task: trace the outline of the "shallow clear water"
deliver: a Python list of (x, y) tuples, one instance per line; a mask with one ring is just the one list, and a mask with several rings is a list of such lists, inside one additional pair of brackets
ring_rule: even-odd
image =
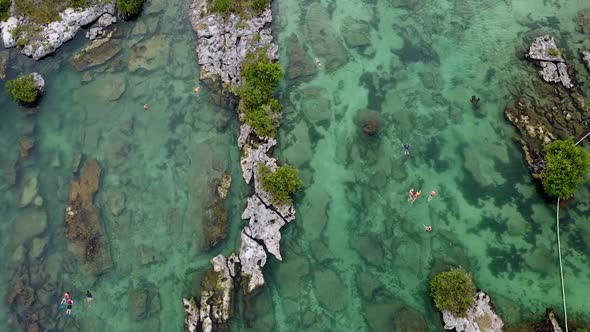
[[(314, 331), (391, 330), (403, 321), (416, 331), (422, 320), (432, 332), (443, 328), (426, 290), (432, 274), (450, 266), (463, 266), (472, 272), (477, 285), (491, 294), (498, 311), (508, 324), (539, 318), (548, 306), (561, 311), (554, 225), (554, 202), (542, 199), (523, 164), (518, 147), (509, 139), (516, 133), (501, 114), (514, 89), (513, 78), (538, 81), (534, 68), (519, 58), (531, 36), (553, 32), (571, 60), (580, 46), (590, 47), (588, 38), (574, 31), (573, 16), (586, 5), (581, 1), (435, 1), (407, 0), (307, 2), (275, 0), (275, 32), (289, 76), (280, 91), (285, 113), (277, 156), (301, 169), (306, 187), (296, 197), (298, 219), (283, 229), (283, 263), (271, 259), (265, 270), (267, 285), (254, 299), (237, 296), (231, 330), (290, 331), (303, 328)], [(240, 178), (236, 139), (238, 126), (234, 112), (213, 106), (206, 88), (197, 95), (191, 91), (199, 83), (193, 37), (183, 0), (148, 2), (145, 13), (135, 22), (117, 25), (122, 34), (121, 71), (92, 73), (94, 79), (87, 84), (67, 60), (87, 42), (79, 38), (59, 50), (57, 56), (37, 63), (15, 56), (10, 74), (36, 69), (46, 76), (47, 90), (38, 114), (27, 117), (1, 94), (0, 128), (2, 175), (0, 258), (7, 266), (0, 274), (5, 294), (15, 282), (14, 276), (27, 272), (37, 299), (28, 312), (42, 311), (43, 323), (61, 330), (77, 329), (87, 331), (179, 330), (182, 326), (181, 296), (198, 293), (201, 274), (215, 254), (237, 249), (242, 202), (248, 190)], [(113, 262), (113, 270), (95, 280), (84, 275), (66, 249), (62, 223), (71, 176), (70, 163), (77, 152), (98, 160), (103, 170), (101, 186), (95, 201), (105, 225)], [(588, 185), (561, 215), (569, 315), (590, 321), (587, 293), (580, 289), (590, 278)], [(208, 182), (226, 169), (235, 176), (228, 203), (232, 221), (229, 239), (212, 251), (205, 250), (202, 225), (209, 196)], [(18, 208), (22, 186), (37, 173), (48, 227), (39, 237), (48, 240), (47, 250), (36, 260), (27, 256), (32, 239), (14, 232), (15, 223), (36, 208)], [(35, 123), (37, 143), (31, 158), (17, 165), (17, 185), (9, 186), (9, 164), (18, 158), (18, 140), (29, 123)], [(147, 64), (152, 70), (129, 71), (128, 66), (135, 45), (147, 42), (149, 47), (169, 46)], [(305, 70), (313, 74), (315, 56), (324, 64), (308, 81), (293, 77), (293, 35), (312, 63)], [(134, 321), (129, 311), (129, 295), (135, 289), (150, 290), (149, 319)], [(75, 294), (74, 319), (66, 322), (56, 307), (65, 289)], [(0, 324), (13, 327), (23, 308), (1, 302)], [(359, 125), (376, 117), (380, 129), (376, 136), (363, 135)], [(355, 36), (346, 32), (350, 17), (370, 22)], [(112, 199), (125, 193), (125, 209), (119, 217), (112, 214)], [(411, 186), (424, 192), (415, 204), (406, 203), (406, 193)], [(111, 101), (114, 86), (123, 81), (126, 89), (119, 100)], [(96, 299), (90, 309), (83, 306), (84, 290), (90, 289)], [(481, 108), (474, 112), (468, 99), (474, 94), (481, 98)], [(589, 75), (578, 61), (570, 60), (582, 79)], [(403, 156), (402, 144), (412, 144), (412, 156)], [(432, 189), (439, 193), (429, 204), (425, 198)], [(426, 233), (422, 225), (432, 225), (434, 232)], [(18, 258), (21, 243), (25, 254)]]

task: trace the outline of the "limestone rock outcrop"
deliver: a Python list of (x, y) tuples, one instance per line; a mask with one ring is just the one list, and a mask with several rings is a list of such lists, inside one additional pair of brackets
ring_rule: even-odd
[[(115, 6), (114, 1), (103, 2), (98, 0), (94, 5), (82, 10), (76, 10), (69, 7), (60, 13), (60, 20), (39, 26), (40, 31), (36, 32), (28, 32), (29, 29), (21, 29), (23, 32), (16, 30), (18, 26), (25, 26), (33, 24), (27, 17), (11, 17), (5, 22), (0, 22), (0, 28), (2, 31), (2, 39), (6, 48), (13, 47), (20, 43), (24, 44), (20, 52), (37, 60), (38, 60), (54, 52), (58, 48), (66, 42), (70, 40), (75, 36), (82, 26), (86, 26), (97, 20), (102, 16), (107, 14), (114, 17), (115, 13)], [(103, 26), (107, 22), (113, 23), (112, 19), (104, 21)]]
[(567, 67), (560, 51), (555, 42), (554, 38), (550, 36), (542, 36), (535, 39), (530, 46), (527, 56), (531, 59), (540, 61), (540, 65), (542, 69), (539, 73), (545, 81), (558, 83), (561, 82), (563, 86), (569, 89), (574, 86), (569, 76)]
[(192, 26), (197, 35), (197, 48), (198, 62), (200, 66), (200, 76), (202, 80), (220, 81), (227, 85), (240, 85), (240, 67), (248, 54), (258, 49), (267, 47), (267, 57), (271, 60), (278, 60), (278, 47), (272, 43), (272, 36), (270, 26), (272, 15), (270, 8), (265, 9), (261, 15), (246, 19), (233, 13), (225, 15), (209, 13), (208, 0), (194, 0), (191, 5), (189, 15)]
[(444, 328), (448, 330), (454, 330), (458, 332), (502, 332), (504, 324), (500, 317), (494, 311), (490, 302), (490, 297), (485, 293), (480, 291), (476, 295), (473, 303), (467, 311), (467, 317), (460, 317), (454, 316), (450, 311), (443, 311), (443, 320), (445, 324)]

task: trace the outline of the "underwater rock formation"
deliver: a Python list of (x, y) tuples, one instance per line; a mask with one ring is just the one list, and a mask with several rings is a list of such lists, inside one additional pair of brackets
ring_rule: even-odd
[(69, 62), (77, 71), (83, 71), (103, 64), (110, 60), (121, 51), (120, 40), (119, 38), (112, 38), (113, 33), (111, 30), (104, 38), (94, 41), (88, 45), (82, 50), (74, 55)]
[(318, 3), (314, 3), (309, 6), (305, 20), (306, 36), (309, 41), (314, 52), (321, 60), (324, 63), (327, 70), (335, 70), (348, 62), (348, 54), (341, 41), (331, 27), (331, 22), (325, 18), (330, 17), (325, 7)]
[(100, 218), (99, 210), (94, 204), (94, 196), (98, 191), (101, 172), (101, 168), (96, 160), (92, 159), (87, 162), (82, 172), (78, 181), (73, 180), (70, 185), (68, 204), (65, 213), (64, 235), (69, 240), (68, 249), (78, 260), (80, 264), (84, 267), (85, 271), (93, 275), (97, 275), (112, 269), (112, 260), (107, 236), (102, 222)]
[(287, 41), (288, 45), (288, 64), (286, 74), (289, 79), (295, 79), (299, 78), (304, 79), (308, 79), (317, 72), (317, 67), (312, 57), (306, 51), (295, 33), (292, 33)]
[(588, 69), (590, 70), (590, 50), (585, 50), (587, 51), (582, 51), (582, 58)]
[(195, 0), (190, 4), (189, 16), (193, 29), (197, 35), (197, 48), (198, 62), (200, 66), (200, 79), (214, 82), (220, 81), (226, 85), (240, 85), (240, 67), (247, 55), (258, 49), (268, 47), (266, 55), (271, 60), (278, 60), (278, 47), (272, 43), (272, 36), (270, 26), (272, 19), (272, 14), (270, 8), (265, 9), (261, 15), (246, 19), (232, 12), (227, 15), (209, 13), (208, 0)]
[(583, 33), (590, 34), (590, 8), (585, 8), (578, 11), (576, 16), (574, 20), (576, 24), (576, 31)]
[(27, 17), (11, 17), (5, 22), (0, 23), (4, 45), (7, 48), (13, 47), (22, 41), (24, 44), (20, 52), (37, 60), (38, 60), (52, 53), (63, 44), (73, 38), (82, 26), (87, 26), (98, 19), (105, 14), (115, 15), (115, 6), (114, 1), (105, 2), (101, 1), (97, 1), (94, 5), (82, 10), (75, 10), (69, 7), (60, 13), (60, 20), (43, 25), (38, 25), (41, 31), (32, 33), (27, 31), (23, 37), (13, 31), (19, 27), (34, 25)]
[(444, 328), (448, 330), (454, 330), (458, 332), (502, 332), (504, 324), (500, 317), (495, 312), (490, 302), (490, 297), (485, 293), (481, 291), (476, 294), (473, 305), (467, 310), (467, 317), (457, 317), (448, 311), (444, 311), (443, 314)]
[(556, 47), (553, 38), (547, 36), (537, 38), (529, 50), (529, 57), (535, 59), (556, 59), (560, 61), (546, 62), (544, 70), (550, 67), (545, 74), (544, 81), (551, 76), (553, 81), (557, 81), (557, 75), (562, 84), (552, 85), (540, 81), (529, 83), (528, 79), (524, 78), (515, 83), (512, 92), (515, 99), (508, 104), (504, 111), (506, 118), (518, 129), (520, 136), (512, 138), (521, 145), (527, 165), (533, 177), (538, 178), (544, 170), (543, 149), (545, 145), (557, 139), (566, 139), (570, 137), (578, 137), (587, 132), (586, 128), (590, 122), (590, 115), (587, 110), (585, 100), (579, 88), (571, 85), (571, 78), (567, 75), (567, 68), (560, 55), (554, 53), (549, 55), (550, 49)]
[(549, 36), (542, 36), (536, 38), (530, 46), (527, 56), (531, 59), (540, 61), (540, 64), (543, 69), (539, 73), (546, 82), (560, 82), (568, 89), (574, 86), (568, 73), (568, 70), (560, 51), (557, 46), (553, 37)]

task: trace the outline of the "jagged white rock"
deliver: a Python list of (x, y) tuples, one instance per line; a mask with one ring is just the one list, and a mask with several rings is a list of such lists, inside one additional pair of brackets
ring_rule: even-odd
[(239, 253), (239, 257), (241, 264), (241, 276), (247, 278), (246, 292), (250, 293), (257, 288), (264, 285), (264, 278), (262, 272), (262, 268), (266, 263), (266, 253), (263, 247), (250, 237), (251, 235), (247, 227), (241, 231), (241, 244)]
[(267, 208), (261, 200), (257, 196), (253, 196), (248, 199), (247, 206), (242, 215), (242, 219), (249, 219), (249, 225), (245, 227), (248, 229), (248, 234), (252, 237), (263, 241), (268, 252), (274, 255), (277, 259), (282, 260), (280, 252), (280, 243), (281, 237), (280, 228), (286, 223), (281, 216), (271, 209)]
[[(38, 60), (53, 52), (64, 43), (73, 38), (82, 26), (86, 26), (97, 20), (100, 17), (107, 13), (113, 16), (115, 13), (115, 6), (114, 1), (104, 2), (100, 1), (95, 5), (82, 10), (75, 10), (69, 7), (60, 13), (61, 21), (52, 22), (46, 25), (42, 25), (42, 30), (34, 36), (29, 36), (27, 44), (22, 48), (21, 53)], [(17, 41), (12, 37), (12, 31), (18, 26), (31, 24), (27, 18), (21, 17), (20, 18), (10, 17), (7, 21), (0, 23), (0, 29), (2, 29), (2, 36), (5, 48), (15, 47)], [(106, 18), (103, 24), (106, 24), (107, 20)]]
[(210, 317), (210, 313), (211, 307), (208, 303), (209, 299), (213, 296), (213, 292), (209, 291), (202, 291), (201, 294), (201, 299), (199, 315), (202, 323), (202, 332), (212, 332), (212, 321)]
[(231, 85), (240, 85), (240, 67), (245, 59), (247, 54), (261, 48), (267, 47), (267, 57), (272, 60), (278, 60), (278, 47), (272, 43), (272, 36), (270, 26), (272, 15), (270, 7), (264, 10), (262, 14), (248, 19), (244, 19), (233, 13), (226, 16), (219, 14), (209, 14), (207, 0), (194, 0), (190, 7), (189, 15), (192, 27), (197, 34), (197, 46), (198, 62), (200, 66), (200, 79), (211, 79), (215, 80), (219, 77), (223, 83)]
[(35, 85), (39, 90), (42, 94), (44, 92), (45, 84), (45, 82), (43, 78), (40, 73), (34, 72), (30, 75), (33, 77), (33, 81), (35, 82)]
[(197, 332), (197, 326), (199, 319), (199, 315), (197, 311), (198, 309), (195, 302), (194, 298), (188, 299), (183, 299), (183, 304), (185, 311), (185, 322), (184, 320), (185, 327), (185, 331), (192, 332)]
[(562, 62), (561, 62), (557, 64), (558, 72), (559, 72), (560, 80), (563, 86), (569, 89), (570, 88), (574, 86), (568, 73), (566, 64)]
[(242, 150), (241, 166), (243, 177), (246, 183), (249, 184), (251, 179), (253, 175), (254, 169), (261, 162), (266, 163), (270, 158), (267, 154), (273, 146), (274, 147), (278, 142), (273, 138), (268, 138), (265, 142), (260, 143), (255, 149), (249, 145), (245, 145)]
[(222, 299), (221, 303), (217, 303), (212, 306), (212, 315), (215, 321), (222, 323), (228, 320), (230, 316), (231, 302), (231, 297), (233, 290), (233, 281), (228, 264), (228, 260), (221, 254), (212, 259), (211, 262), (214, 271), (218, 273), (218, 277), (216, 287), (217, 288), (222, 290)]
[[(551, 36), (542, 36), (536, 38), (530, 46), (529, 50), (528, 57), (532, 59), (544, 61), (550, 61), (563, 62), (564, 60), (561, 55), (553, 37)], [(552, 56), (549, 54), (550, 50), (554, 50), (558, 52), (558, 56)]]
[(546, 82), (553, 82), (557, 83), (560, 82), (560, 78), (557, 66), (552, 62), (548, 62), (542, 61), (540, 62), (542, 69), (539, 73), (543, 78)]
[[(455, 329), (458, 332), (502, 332), (504, 324), (500, 317), (495, 313), (490, 304), (490, 297), (485, 293), (480, 291), (476, 295), (473, 303), (467, 311), (467, 317), (457, 317), (448, 311), (443, 311), (444, 329), (451, 330)], [(485, 326), (481, 323), (485, 321)]]
[(590, 50), (585, 50), (587, 51), (582, 51), (582, 54), (583, 60), (588, 68), (589, 70), (590, 68)]

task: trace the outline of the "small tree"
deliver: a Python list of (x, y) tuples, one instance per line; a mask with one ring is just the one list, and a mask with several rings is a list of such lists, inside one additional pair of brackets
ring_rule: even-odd
[(298, 170), (292, 166), (286, 165), (277, 168), (276, 172), (271, 172), (269, 168), (261, 162), (258, 166), (258, 175), (261, 187), (271, 194), (271, 199), (273, 204), (288, 204), (290, 201), (293, 194), (302, 187), (303, 183), (300, 177)]
[(34, 104), (38, 99), (40, 95), (40, 90), (36, 85), (32, 75), (25, 75), (9, 81), (7, 81), (5, 86), (8, 93), (12, 95), (14, 101), (20, 104), (27, 105)]
[(548, 195), (565, 199), (570, 198), (575, 192), (580, 185), (587, 181), (586, 177), (589, 173), (590, 169), (590, 157), (588, 153), (581, 148), (576, 146), (572, 139), (562, 141), (555, 141), (545, 147), (546, 152), (545, 159), (546, 167), (541, 177), (544, 190)]
[(432, 280), (430, 286), (431, 295), (434, 301), (436, 308), (442, 311), (448, 310), (455, 315), (466, 317), (468, 307), (473, 303), (476, 292), (476, 288), (469, 274), (464, 270), (460, 268), (456, 268), (449, 271), (438, 273)]
[(126, 19), (128, 19), (137, 16), (140, 12), (142, 8), (144, 1), (145, 0), (116, 0), (116, 6), (121, 15)]

